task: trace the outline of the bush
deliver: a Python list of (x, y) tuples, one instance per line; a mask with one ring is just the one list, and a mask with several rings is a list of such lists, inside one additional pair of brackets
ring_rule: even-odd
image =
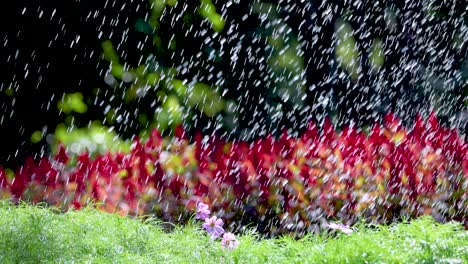
[(107, 211), (135, 215), (155, 214), (162, 219), (174, 222), (185, 222), (189, 216), (186, 212), (193, 209), (197, 201), (206, 202), (222, 218), (238, 227), (253, 223), (259, 231), (273, 235), (280, 233), (314, 231), (325, 218), (336, 219), (351, 224), (362, 218), (374, 223), (385, 223), (408, 217), (431, 215), (438, 221), (445, 222), (450, 220), (467, 221), (468, 205), (468, 152), (466, 142), (453, 130), (441, 126), (433, 114), (426, 121), (418, 116), (412, 129), (405, 129), (393, 114), (387, 114), (384, 125), (375, 124), (368, 134), (352, 125), (337, 133), (330, 120), (326, 119), (321, 130), (312, 122), (299, 138), (291, 137), (285, 130), (278, 139), (268, 135), (250, 143), (242, 141), (225, 142), (221, 137), (195, 134), (191, 141), (181, 126), (177, 127), (173, 138), (165, 139), (155, 129), (144, 143), (135, 137), (131, 152), (90, 156), (87, 152), (71, 159), (62, 146), (54, 158), (42, 158), (37, 162), (30, 158), (15, 174), (11, 183), (0, 169), (0, 182), (5, 196), (32, 202), (45, 202), (65, 209), (71, 207), (79, 208), (89, 203), (100, 203), (99, 208)]

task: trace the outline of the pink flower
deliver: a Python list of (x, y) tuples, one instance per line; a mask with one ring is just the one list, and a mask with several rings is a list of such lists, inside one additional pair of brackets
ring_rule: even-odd
[(344, 233), (349, 234), (350, 234), (354, 231), (347, 225), (333, 223), (331, 223), (326, 226), (329, 228), (335, 230), (339, 230)]
[(225, 233), (224, 234), (221, 242), (223, 247), (224, 247), (231, 250), (237, 247), (239, 243), (239, 242), (235, 237), (235, 235), (229, 232)]
[(222, 219), (219, 219), (215, 216), (210, 217), (212, 218), (207, 218), (206, 217), (205, 222), (202, 226), (212, 237), (213, 238), (217, 238), (221, 236), (224, 232), (224, 231), (223, 227), (222, 229), (223, 223)]
[(194, 218), (204, 220), (209, 217), (210, 211), (207, 204), (200, 202), (197, 205), (196, 213), (196, 217)]

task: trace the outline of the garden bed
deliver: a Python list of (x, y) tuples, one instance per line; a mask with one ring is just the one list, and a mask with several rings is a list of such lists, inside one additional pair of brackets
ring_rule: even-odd
[(273, 236), (292, 233), (299, 234), (316, 231), (324, 221), (336, 221), (352, 225), (365, 218), (368, 223), (387, 224), (403, 219), (431, 215), (437, 222), (460, 221), (468, 228), (468, 147), (464, 138), (455, 130), (442, 126), (433, 114), (425, 120), (418, 116), (412, 129), (406, 129), (394, 115), (388, 113), (383, 124), (375, 124), (368, 132), (352, 126), (337, 130), (328, 118), (319, 126), (312, 122), (302, 134), (294, 136), (285, 131), (278, 137), (268, 135), (253, 142), (235, 140), (229, 141), (215, 135), (210, 136), (196, 133), (192, 137), (179, 125), (171, 137), (162, 137), (156, 128), (146, 139), (134, 138), (130, 152), (82, 153), (70, 155), (69, 147), (60, 146), (55, 155), (27, 159), (24, 165), (14, 171), (0, 170), (0, 197), (34, 203), (43, 202), (63, 209), (79, 208), (97, 202), (104, 211), (136, 216), (151, 215), (172, 223), (185, 223), (189, 218), (187, 211), (193, 210), (197, 202), (205, 202), (232, 227), (253, 226), (261, 233)]

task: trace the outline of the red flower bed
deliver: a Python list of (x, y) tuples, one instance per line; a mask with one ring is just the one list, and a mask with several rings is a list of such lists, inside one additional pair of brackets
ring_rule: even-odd
[(277, 140), (272, 136), (260, 138), (251, 143), (240, 141), (226, 142), (218, 137), (195, 134), (191, 144), (181, 126), (175, 132), (175, 138), (165, 140), (155, 129), (145, 143), (135, 138), (131, 153), (123, 153), (99, 155), (93, 158), (85, 153), (71, 160), (63, 147), (53, 159), (43, 158), (36, 162), (31, 158), (17, 171), (14, 179), (10, 183), (0, 167), (0, 186), (4, 195), (33, 202), (45, 202), (65, 208), (72, 207), (78, 208), (90, 202), (98, 202), (101, 209), (112, 212), (135, 215), (155, 214), (165, 220), (178, 221), (184, 220), (193, 209), (197, 200), (210, 204), (212, 210), (229, 223), (245, 224), (253, 220), (261, 231), (273, 234), (291, 231), (299, 232), (316, 228), (325, 217), (351, 223), (363, 218), (373, 222), (389, 222), (404, 216), (432, 215), (439, 221), (457, 220), (466, 222), (468, 211), (468, 150), (466, 142), (453, 130), (441, 126), (433, 114), (426, 121), (418, 116), (412, 129), (406, 130), (393, 115), (388, 114), (383, 125), (375, 124), (368, 135), (354, 127), (346, 127), (340, 132), (336, 132), (331, 122), (327, 118), (320, 132), (316, 124), (310, 123), (306, 131), (298, 138), (291, 137), (285, 131)]

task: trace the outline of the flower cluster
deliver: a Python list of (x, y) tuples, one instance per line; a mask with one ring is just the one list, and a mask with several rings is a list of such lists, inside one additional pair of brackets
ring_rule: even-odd
[(200, 202), (198, 203), (197, 204), (196, 219), (199, 219), (204, 220), (208, 218), (211, 212), (208, 208), (208, 205), (204, 203)]
[[(203, 136), (200, 132), (190, 136), (179, 126), (173, 138), (164, 138), (154, 129), (147, 140), (134, 139), (130, 153), (106, 153), (93, 156), (86, 152), (76, 157), (70, 157), (62, 146), (54, 157), (35, 160), (30, 157), (11, 179), (0, 167), (0, 196), (36, 202), (43, 202), (64, 208), (78, 208), (92, 202), (98, 203), (100, 209), (125, 215), (141, 215), (154, 214), (166, 221), (188, 220), (187, 209), (193, 210), (201, 199), (208, 204), (213, 204), (225, 223), (237, 222), (236, 226), (254, 225), (261, 232), (275, 234), (316, 230), (324, 218), (337, 219), (350, 224), (362, 218), (375, 223), (390, 222), (403, 216), (410, 217), (429, 215), (440, 221), (456, 220), (468, 223), (468, 149), (465, 140), (454, 130), (442, 126), (433, 114), (425, 120), (418, 116), (412, 129), (406, 129), (394, 115), (388, 113), (383, 124), (376, 123), (368, 132), (352, 126), (337, 131), (328, 118), (320, 127), (312, 122), (299, 137), (293, 137), (285, 131), (277, 138), (270, 135), (249, 142), (236, 140), (229, 142), (218, 136)], [(200, 219), (207, 218), (210, 209), (203, 206), (198, 209)]]
[(200, 219), (205, 221), (202, 226), (207, 232), (211, 236), (212, 240), (223, 236), (221, 242), (222, 246), (228, 249), (233, 249), (237, 247), (239, 243), (234, 234), (227, 232), (223, 229), (223, 221), (215, 216), (209, 217), (210, 212), (208, 209), (208, 205), (201, 202), (200, 201), (197, 205), (196, 219)]

